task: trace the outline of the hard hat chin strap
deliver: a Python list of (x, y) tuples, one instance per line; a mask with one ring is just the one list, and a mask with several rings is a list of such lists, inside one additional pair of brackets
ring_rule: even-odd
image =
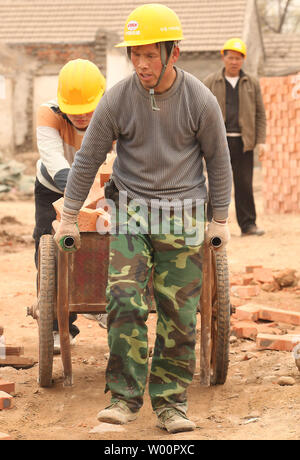
[(170, 51), (169, 55), (167, 57), (167, 51), (166, 44), (164, 43), (160, 43), (161, 63), (162, 61), (163, 67), (161, 73), (155, 86), (149, 90), (150, 97), (152, 110), (155, 111), (160, 111), (160, 109), (157, 105), (155, 98), (155, 89), (160, 83), (165, 73), (167, 67), (172, 55), (175, 46), (175, 42), (174, 42)]

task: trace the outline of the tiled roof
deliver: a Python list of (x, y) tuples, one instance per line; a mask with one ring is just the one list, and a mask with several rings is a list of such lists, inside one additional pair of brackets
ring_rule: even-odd
[(300, 34), (265, 34), (264, 39), (263, 37), (266, 58), (265, 61), (265, 75), (283, 75), (290, 73), (296, 72), (300, 70)]
[[(118, 34), (121, 40), (126, 17), (136, 7), (147, 2), (147, 0), (27, 0), (0, 0), (0, 16), (1, 20), (0, 41), (8, 44), (17, 43), (73, 43), (93, 41), (98, 30), (105, 32), (106, 31)], [(164, 0), (157, 2), (150, 0), (154, 3), (163, 3), (176, 11), (181, 20), (185, 39), (181, 45), (182, 51), (217, 51), (229, 37), (242, 36), (244, 27), (244, 18), (248, 0)]]

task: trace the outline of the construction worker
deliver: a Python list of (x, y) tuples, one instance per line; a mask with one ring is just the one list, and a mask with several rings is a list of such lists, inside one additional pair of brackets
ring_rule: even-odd
[(215, 95), (220, 105), (225, 123), (233, 173), (236, 215), (238, 224), (241, 230), (241, 236), (256, 235), (260, 236), (264, 234), (263, 230), (258, 228), (256, 224), (256, 211), (253, 190), (254, 147), (258, 148), (259, 156), (261, 160), (266, 148), (265, 144), (266, 136), (266, 117), (259, 82), (256, 78), (243, 71), (242, 67), (246, 57), (246, 45), (240, 38), (230, 38), (224, 45), (221, 52), (224, 68), (206, 77), (204, 83)]
[[(52, 233), (52, 222), (57, 218), (52, 203), (63, 196), (69, 172), (76, 152), (80, 147), (87, 128), (91, 120), (94, 111), (105, 90), (106, 82), (98, 67), (88, 60), (76, 59), (68, 62), (60, 71), (58, 81), (57, 99), (43, 104), (39, 108), (37, 116), (37, 144), (40, 157), (37, 163), (37, 174), (35, 186), (35, 227), (33, 236), (35, 240), (35, 263), (38, 268), (38, 252), (39, 242), (42, 235)], [(79, 330), (74, 323), (77, 317), (76, 313), (70, 313), (70, 337), (72, 344)], [(60, 341), (57, 321), (54, 320), (54, 353), (60, 353)], [(100, 325), (105, 326), (105, 315), (98, 318)]]
[[(80, 235), (76, 226), (77, 215), (97, 171), (104, 160), (113, 141), (117, 140), (117, 155), (114, 163), (112, 177), (106, 196), (115, 204), (118, 211), (116, 231), (111, 234), (107, 297), (109, 358), (106, 373), (106, 392), (111, 391), (111, 405), (98, 413), (98, 421), (123, 424), (136, 419), (143, 402), (148, 370), (148, 356), (147, 327), (148, 307), (146, 301), (147, 287), (152, 271), (157, 313), (157, 329), (149, 383), (149, 391), (153, 409), (158, 417), (158, 426), (171, 433), (195, 430), (195, 423), (187, 418), (187, 389), (192, 380), (195, 368), (196, 315), (199, 302), (202, 276), (202, 249), (204, 238), (204, 207), (207, 194), (203, 169), (203, 157), (206, 162), (213, 205), (213, 219), (209, 226), (206, 237), (219, 236), (225, 246), (229, 239), (227, 220), (232, 178), (226, 135), (220, 109), (214, 96), (198, 79), (176, 67), (179, 54), (178, 42), (183, 39), (181, 23), (175, 12), (162, 4), (146, 4), (135, 9), (126, 20), (123, 42), (116, 46), (126, 48), (135, 70), (133, 74), (118, 83), (103, 96), (96, 110), (83, 144), (77, 153), (68, 179), (61, 222), (54, 237), (60, 249), (64, 237), (69, 234), (74, 238), (76, 247), (80, 247)], [(187, 224), (183, 223), (182, 214), (187, 215)]]

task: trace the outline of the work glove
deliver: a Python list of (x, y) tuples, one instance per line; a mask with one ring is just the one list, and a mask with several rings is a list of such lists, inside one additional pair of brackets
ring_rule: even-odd
[(77, 218), (78, 212), (68, 209), (69, 210), (64, 209), (62, 213), (61, 220), (59, 224), (56, 232), (54, 236), (55, 241), (61, 251), (74, 252), (79, 249), (81, 245), (80, 234), (79, 229), (77, 223)]
[(210, 245), (216, 250), (224, 249), (230, 239), (230, 234), (228, 225), (227, 221), (224, 223), (218, 222), (213, 219), (208, 225), (205, 234), (205, 241)]

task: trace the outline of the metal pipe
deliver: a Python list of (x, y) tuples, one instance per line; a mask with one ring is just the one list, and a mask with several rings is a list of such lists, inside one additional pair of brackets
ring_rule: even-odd
[(222, 241), (220, 237), (212, 237), (210, 241), (211, 246), (215, 247), (213, 248), (218, 248), (222, 246)]
[(75, 242), (74, 238), (70, 236), (66, 236), (63, 240), (63, 246), (67, 249), (69, 250), (70, 249), (74, 248), (75, 244)]

